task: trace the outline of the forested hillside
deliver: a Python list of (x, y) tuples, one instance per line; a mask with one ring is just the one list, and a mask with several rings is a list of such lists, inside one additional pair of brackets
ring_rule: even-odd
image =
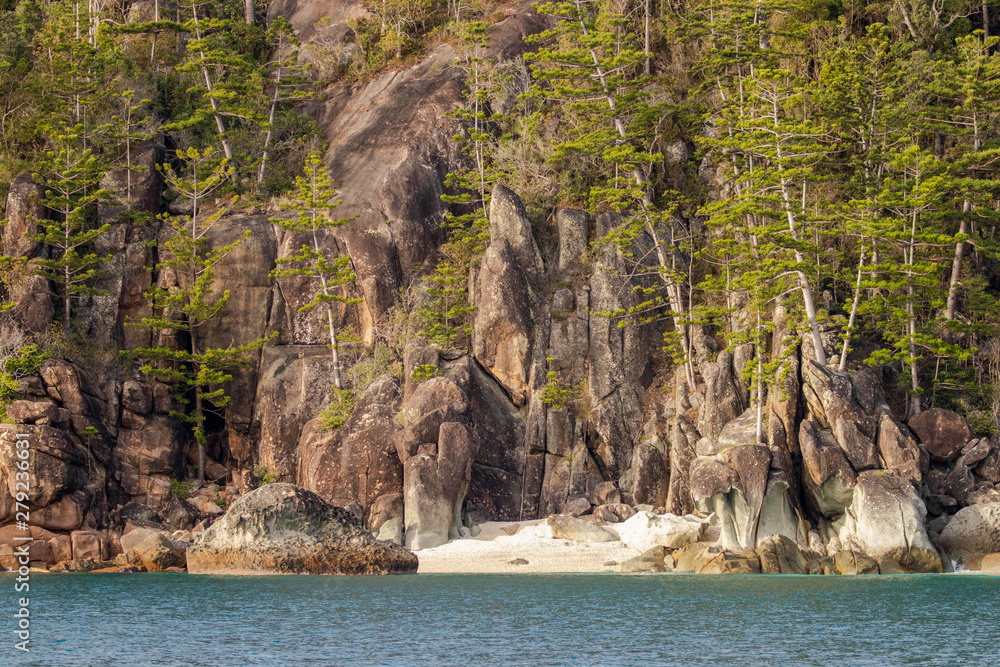
[[(853, 489), (863, 470), (889, 470), (908, 480), (934, 516), (997, 497), (1000, 414), (1000, 261), (997, 235), (1000, 149), (1000, 8), (969, 0), (799, 1), (602, 0), (528, 4), (426, 0), (232, 1), (1, 0), (0, 7), (0, 194), (5, 201), (0, 294), (0, 402), (15, 422), (59, 427), (80, 459), (60, 459), (73, 470), (103, 468), (102, 478), (62, 471), (42, 507), (69, 497), (102, 528), (114, 507), (134, 499), (156, 507), (189, 480), (218, 482), (215, 499), (273, 480), (296, 482), (360, 513), (371, 528), (398, 516), (407, 546), (433, 545), (463, 524), (555, 513), (611, 482), (626, 503), (733, 514), (732, 488), (757, 512), (752, 529), (736, 526), (730, 543), (753, 547), (758, 521), (771, 520), (795, 540), (842, 515), (852, 500), (826, 482)], [(723, 453), (735, 443), (764, 451), (764, 485), (787, 499), (764, 520), (741, 466)], [(932, 439), (952, 426), (964, 436), (954, 451), (935, 451)], [(71, 375), (85, 399), (74, 409), (59, 388)], [(706, 480), (709, 459), (743, 481)], [(897, 455), (886, 450), (887, 422), (900, 433)], [(52, 416), (37, 406), (54, 401), (71, 414)]]

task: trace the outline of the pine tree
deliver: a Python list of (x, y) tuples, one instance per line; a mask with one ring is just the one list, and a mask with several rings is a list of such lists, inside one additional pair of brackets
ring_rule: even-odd
[(137, 99), (134, 90), (125, 90), (115, 94), (116, 112), (111, 118), (108, 129), (108, 137), (119, 144), (126, 177), (125, 201), (128, 208), (132, 209), (132, 181), (134, 172), (142, 171), (146, 168), (134, 165), (132, 158), (135, 145), (148, 140), (155, 136), (152, 120), (148, 112), (149, 99)]
[[(267, 119), (267, 130), (263, 144), (263, 149), (257, 179), (258, 186), (263, 186), (270, 151), (275, 128), (276, 113), (280, 107), (296, 103), (312, 97), (312, 92), (308, 89), (309, 81), (305, 75), (309, 65), (299, 65), (298, 60), (300, 43), (287, 19), (280, 17), (271, 22), (268, 32), (269, 39), (274, 45), (275, 58), (269, 64), (271, 75), (272, 96)], [(252, 0), (247, 1), (252, 10)], [(284, 53), (285, 49), (291, 47), (290, 51)]]
[(468, 336), (469, 332), (465, 317), (476, 309), (468, 303), (467, 288), (467, 277), (462, 273), (447, 259), (440, 260), (430, 278), (430, 284), (427, 289), (428, 300), (419, 308), (417, 313), (420, 324), (417, 333), (429, 343), (440, 348), (446, 348), (454, 346), (460, 335)]
[[(716, 217), (717, 223), (734, 224), (737, 218), (744, 217), (742, 230), (747, 234), (751, 249), (771, 243), (790, 252), (788, 268), (796, 277), (818, 362), (825, 366), (827, 361), (819, 325), (820, 315), (814, 302), (806, 253), (817, 250), (813, 239), (808, 238), (810, 216), (806, 206), (808, 187), (819, 180), (815, 166), (832, 153), (832, 147), (825, 143), (825, 131), (803, 113), (807, 105), (801, 90), (786, 71), (759, 69), (743, 83), (747, 103), (730, 108), (732, 135), (705, 141), (710, 146), (740, 157), (738, 161), (754, 167), (734, 173), (733, 195), (705, 209)], [(812, 226), (813, 236), (819, 233), (819, 228)]]
[[(619, 10), (582, 0), (564, 3), (539, 4), (538, 12), (559, 18), (557, 26), (530, 39), (544, 44), (536, 52), (525, 55), (536, 81), (528, 93), (533, 98), (561, 104), (563, 118), (573, 119), (564, 139), (556, 144), (553, 159), (565, 166), (582, 158), (597, 161), (598, 171), (586, 194), (592, 208), (609, 208), (623, 215), (623, 225), (601, 243), (613, 243), (626, 251), (639, 236), (645, 233), (652, 242), (657, 274), (666, 293), (644, 302), (643, 310), (669, 309), (686, 359), (685, 365), (689, 385), (695, 380), (682, 284), (684, 272), (678, 270), (683, 260), (662, 238), (667, 235), (671, 244), (677, 240), (673, 205), (658, 206), (651, 178), (652, 169), (663, 157), (648, 148), (655, 144), (662, 107), (649, 101), (649, 77), (642, 73), (646, 57), (631, 23)], [(639, 324), (649, 321), (649, 316), (638, 319)]]
[(272, 277), (308, 276), (319, 280), (319, 288), (308, 303), (298, 309), (304, 314), (320, 306), (325, 312), (332, 361), (334, 385), (338, 391), (344, 390), (339, 353), (338, 336), (335, 320), (334, 303), (340, 303), (349, 306), (361, 303), (362, 299), (343, 296), (341, 288), (356, 282), (349, 255), (343, 254), (331, 259), (321, 247), (321, 237), (328, 235), (354, 218), (334, 218), (333, 213), (340, 204), (334, 184), (318, 151), (307, 156), (304, 167), (304, 174), (296, 179), (296, 188), (282, 208), (298, 212), (295, 218), (272, 217), (271, 221), (290, 231), (309, 236), (309, 243), (303, 245), (295, 255), (277, 260), (278, 266), (272, 273)]
[(471, 164), (448, 173), (445, 179), (445, 186), (458, 194), (444, 194), (440, 197), (446, 204), (466, 210), (462, 213), (446, 212), (444, 225), (448, 231), (448, 240), (444, 252), (455, 265), (466, 272), (485, 250), (489, 242), (489, 226), (488, 213), (491, 190), (497, 176), (491, 160), (491, 154), (496, 142), (495, 127), (500, 118), (489, 109), (488, 99), (496, 84), (491, 78), (496, 75), (492, 62), (482, 57), (488, 44), (487, 23), (480, 21), (470, 21), (460, 25), (462, 44), (462, 55), (456, 65), (466, 72), (464, 104), (448, 115), (464, 124), (466, 132), (453, 137)]
[(103, 293), (91, 286), (101, 265), (110, 258), (96, 255), (91, 249), (93, 242), (110, 229), (110, 224), (98, 225), (92, 222), (98, 202), (110, 201), (112, 195), (98, 186), (106, 168), (90, 149), (80, 149), (82, 126), (61, 129), (49, 127), (49, 140), (52, 147), (45, 155), (43, 171), (32, 175), (35, 180), (44, 183), (45, 193), (41, 203), (57, 214), (49, 218), (32, 220), (43, 230), (37, 234), (28, 234), (31, 239), (44, 243), (50, 250), (50, 256), (33, 259), (34, 273), (58, 285), (57, 295), (63, 302), (63, 331), (68, 334), (71, 329), (71, 305), (74, 300)]
[(232, 176), (233, 170), (225, 159), (213, 164), (211, 149), (201, 152), (191, 147), (179, 155), (187, 164), (191, 176), (176, 173), (170, 165), (161, 165), (166, 184), (192, 204), (192, 215), (168, 218), (174, 234), (161, 247), (157, 271), (172, 271), (178, 278), (179, 287), (154, 286), (148, 293), (152, 314), (128, 325), (175, 331), (188, 335), (188, 349), (175, 349), (164, 345), (135, 349), (134, 354), (145, 362), (141, 369), (143, 373), (173, 386), (180, 402), (190, 404), (189, 395), (193, 394), (193, 410), (189, 413), (175, 412), (171, 414), (192, 425), (193, 435), (198, 448), (198, 479), (203, 481), (205, 473), (206, 415), (210, 410), (225, 408), (229, 401), (224, 384), (232, 379), (232, 372), (249, 364), (248, 353), (262, 346), (271, 337), (265, 337), (244, 345), (224, 347), (207, 347), (202, 334), (206, 325), (220, 314), (229, 301), (229, 290), (223, 290), (220, 296), (215, 288), (215, 266), (250, 235), (249, 229), (237, 240), (220, 248), (207, 249), (206, 234), (227, 211), (224, 206), (208, 216), (202, 211), (204, 199)]
[[(998, 218), (994, 204), (1000, 189), (993, 164), (1000, 158), (1000, 149), (986, 144), (987, 137), (1000, 116), (1000, 56), (996, 56), (995, 49), (1000, 40), (997, 36), (986, 38), (980, 30), (957, 41), (955, 59), (940, 61), (930, 91), (945, 102), (944, 108), (938, 110), (931, 124), (953, 136), (957, 145), (952, 150), (951, 170), (961, 203), (957, 236), (952, 263), (944, 318), (950, 322), (956, 320), (963, 261), (968, 245), (983, 247), (978, 231), (982, 223), (996, 222)], [(952, 336), (950, 331), (946, 337), (950, 340)]]
[(238, 51), (231, 39), (234, 32), (234, 20), (206, 17), (203, 7), (207, 4), (204, 0), (184, 0), (179, 4), (192, 17), (182, 23), (174, 24), (174, 30), (194, 36), (186, 44), (186, 60), (176, 68), (179, 72), (193, 75), (197, 82), (187, 91), (198, 96), (198, 102), (191, 115), (162, 126), (162, 131), (175, 131), (194, 127), (208, 120), (213, 121), (227, 161), (234, 161), (235, 157), (227, 130), (227, 122), (248, 121), (266, 126), (266, 120), (248, 103), (261, 95), (260, 77), (254, 76), (254, 68), (249, 56)]

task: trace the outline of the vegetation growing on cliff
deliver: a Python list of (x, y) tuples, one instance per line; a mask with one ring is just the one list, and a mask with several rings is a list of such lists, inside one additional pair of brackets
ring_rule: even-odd
[[(825, 361), (823, 331), (835, 330), (837, 367), (868, 362), (896, 377), (903, 411), (912, 416), (933, 404), (999, 419), (991, 370), (998, 336), (997, 219), (1000, 100), (1000, 62), (988, 5), (964, 0), (861, 3), (844, 0), (689, 0), (666, 3), (596, 0), (539, 5), (550, 27), (532, 39), (534, 52), (501, 66), (488, 58), (487, 25), (506, 11), (504, 4), (441, 1), (369, 3), (344, 40), (324, 42), (331, 23), (315, 26), (318, 35), (307, 48), (319, 71), (309, 72), (292, 56), (300, 47), (286, 23), (247, 19), (246, 3), (184, 1), (168, 14), (140, 2), (85, 3), (20, 0), (0, 5), (0, 191), (22, 171), (37, 171), (57, 215), (45, 223), (46, 258), (34, 268), (53, 283), (66, 329), (72, 329), (72, 299), (97, 294), (94, 269), (99, 260), (101, 177), (116, 168), (132, 174), (134, 149), (150, 137), (165, 143), (173, 169), (190, 167), (187, 149), (217, 148), (233, 171), (216, 194), (257, 201), (290, 188), (306, 154), (316, 150), (315, 124), (295, 106), (313, 92), (307, 78), (356, 81), (401, 64), (434, 43), (451, 43), (466, 77), (464, 103), (454, 114), (468, 129), (459, 140), (467, 166), (447, 176), (448, 238), (406, 326), (439, 347), (468, 347), (468, 277), (487, 244), (488, 192), (494, 182), (510, 183), (540, 220), (559, 204), (612, 213), (622, 222), (597, 244), (621, 250), (632, 276), (647, 279), (635, 307), (601, 314), (629, 327), (667, 320), (670, 352), (689, 384), (695, 382), (693, 325), (709, 324), (731, 343), (768, 344), (778, 307), (789, 313), (790, 333), (808, 335), (814, 356)], [(315, 241), (299, 259), (336, 282), (350, 282), (348, 259), (326, 259)], [(775, 360), (761, 354), (758, 367), (746, 370), (754, 383), (776, 385)], [(56, 155), (77, 156), (87, 174), (35, 166)], [(315, 305), (330, 309), (329, 300), (355, 301), (324, 288)], [(328, 317), (333, 355), (339, 344)]]

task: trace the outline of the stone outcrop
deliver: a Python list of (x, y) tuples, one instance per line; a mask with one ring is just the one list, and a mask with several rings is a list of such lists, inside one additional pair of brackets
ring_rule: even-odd
[(958, 511), (941, 533), (939, 544), (942, 549), (949, 554), (960, 555), (982, 554), (1000, 552), (1000, 503), (990, 503), (966, 507)]
[(622, 542), (631, 548), (646, 551), (657, 546), (672, 549), (679, 549), (690, 543), (698, 541), (703, 534), (706, 522), (691, 516), (680, 517), (668, 514), (659, 515), (646, 511), (639, 511), (633, 516), (615, 527)]
[(926, 514), (925, 506), (910, 483), (902, 478), (879, 472), (864, 472), (859, 475), (851, 505), (845, 515), (845, 522), (840, 531), (840, 540), (843, 545), (856, 546), (858, 550), (879, 561), (889, 557), (910, 572), (942, 572), (942, 561), (925, 530)]
[(413, 572), (417, 566), (417, 559), (411, 552), (397, 545), (376, 540), (356, 523), (356, 519), (345, 510), (331, 506), (315, 494), (290, 484), (277, 483), (264, 486), (240, 498), (221, 519), (200, 535), (186, 554), (188, 571), (192, 573), (217, 574), (381, 574)]

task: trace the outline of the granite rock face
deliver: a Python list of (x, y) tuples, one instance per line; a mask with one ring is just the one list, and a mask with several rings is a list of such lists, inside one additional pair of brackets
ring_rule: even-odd
[(358, 525), (355, 518), (344, 510), (328, 504), (315, 494), (290, 484), (277, 483), (264, 486), (240, 498), (224, 516), (198, 537), (195, 543), (186, 553), (188, 571), (192, 573), (212, 574), (385, 574), (415, 572), (418, 559), (409, 550), (394, 544), (378, 541)]

